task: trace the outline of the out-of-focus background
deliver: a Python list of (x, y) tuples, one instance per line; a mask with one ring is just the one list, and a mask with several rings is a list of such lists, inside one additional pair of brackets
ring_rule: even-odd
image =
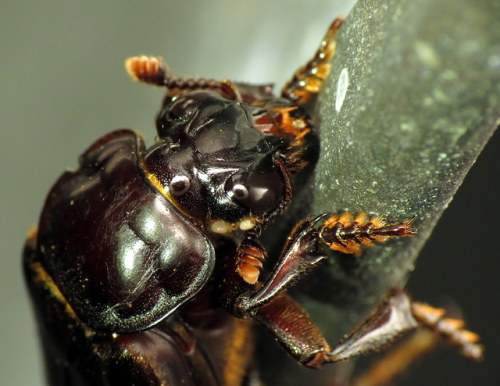
[[(150, 144), (154, 138), (153, 121), (163, 90), (130, 82), (123, 68), (125, 57), (144, 53), (164, 56), (176, 74), (257, 82), (274, 82), (279, 86), (313, 53), (329, 23), (339, 14), (347, 14), (355, 1), (327, 0), (250, 1), (216, 0), (199, 2), (178, 0), (106, 3), (94, 0), (85, 2), (5, 0), (0, 3), (0, 53), (1, 179), (0, 201), (2, 217), (0, 234), (2, 239), (3, 254), (0, 264), (0, 385), (43, 385), (40, 349), (32, 314), (21, 272), (21, 251), (27, 229), (36, 222), (47, 191), (61, 172), (76, 165), (77, 156), (96, 138), (114, 129), (124, 127), (141, 130)], [(474, 168), (440, 223), (420, 258), (408, 286), (415, 297), (435, 304), (455, 302), (461, 306), (472, 329), (480, 333), (487, 348), (485, 361), (478, 365), (469, 363), (449, 349), (441, 349), (421, 361), (400, 383), (406, 385), (493, 385), (500, 384), (500, 334), (497, 330), (500, 320), (500, 257), (497, 232), (500, 215), (500, 136), (498, 132)]]

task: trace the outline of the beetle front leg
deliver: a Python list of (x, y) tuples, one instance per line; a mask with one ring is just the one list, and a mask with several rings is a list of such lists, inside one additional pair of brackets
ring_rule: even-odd
[[(243, 317), (252, 317), (270, 331), (289, 354), (302, 364), (309, 367), (319, 367), (322, 363), (341, 361), (377, 349), (404, 331), (415, 328), (418, 324), (412, 316), (410, 302), (405, 293), (399, 292), (389, 297), (374, 315), (354, 331), (347, 340), (332, 349), (327, 342), (319, 328), (313, 323), (305, 310), (283, 292), (326, 258), (323, 248), (327, 247), (347, 253), (359, 253), (361, 246), (369, 247), (374, 241), (382, 242), (393, 236), (407, 236), (414, 233), (408, 222), (389, 224), (382, 218), (369, 218), (365, 213), (355, 216), (350, 213), (339, 215), (324, 214), (314, 217), (308, 217), (298, 224), (291, 233), (270, 278), (252, 295), (242, 295), (237, 298), (232, 312)], [(251, 248), (254, 256), (258, 255), (258, 244), (254, 244)], [(246, 244), (243, 249), (250, 248)]]
[(384, 242), (393, 237), (406, 236), (413, 236), (415, 232), (411, 225), (411, 219), (400, 223), (389, 223), (382, 217), (371, 217), (364, 213), (355, 215), (349, 212), (339, 215), (324, 214), (314, 217), (308, 217), (298, 224), (290, 234), (277, 264), (270, 277), (256, 293), (250, 296), (240, 296), (235, 305), (236, 314), (251, 315), (253, 310), (267, 303), (282, 291), (288, 288), (326, 258), (325, 251), (326, 246), (330, 249), (350, 254), (360, 254), (363, 247), (369, 247), (378, 242)]
[[(356, 215), (349, 212), (340, 215), (323, 215), (307, 218), (298, 224), (289, 237), (278, 262), (269, 279), (252, 295), (240, 295), (235, 301), (233, 310), (236, 315), (253, 318), (270, 331), (289, 354), (302, 364), (309, 367), (319, 367), (322, 363), (343, 361), (382, 348), (403, 333), (419, 326), (428, 328), (458, 347), (465, 356), (472, 359), (479, 359), (482, 354), (482, 347), (476, 343), (478, 335), (464, 329), (462, 321), (444, 317), (445, 311), (412, 300), (404, 291), (397, 289), (392, 290), (378, 309), (365, 321), (357, 327), (336, 346), (330, 347), (319, 328), (313, 323), (305, 310), (283, 292), (327, 257), (321, 253), (324, 246), (344, 253), (359, 254), (362, 247), (370, 247), (375, 242), (383, 242), (392, 237), (415, 235), (410, 219), (399, 223), (389, 223), (381, 217), (371, 217), (364, 213)], [(253, 246), (258, 251), (258, 243)]]
[(257, 292), (250, 296), (243, 295), (236, 300), (235, 307), (235, 313), (245, 316), (252, 316), (253, 311), (267, 303), (277, 296), (280, 292), (290, 287), (308, 272), (315, 267), (327, 257), (324, 255), (320, 254), (320, 242), (317, 224), (326, 218), (326, 213), (313, 218), (309, 217), (301, 221), (294, 229), (289, 236), (282, 252), (279, 260), (271, 276)]

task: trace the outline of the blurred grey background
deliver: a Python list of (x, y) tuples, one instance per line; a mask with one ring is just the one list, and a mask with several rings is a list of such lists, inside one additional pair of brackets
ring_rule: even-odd
[[(101, 2), (1, 0), (0, 5), (0, 61), (1, 171), (2, 185), (0, 202), (2, 217), (0, 234), (4, 251), (0, 263), (0, 385), (43, 385), (43, 379), (38, 340), (21, 272), (21, 251), (27, 229), (35, 224), (48, 189), (61, 172), (76, 165), (77, 156), (96, 138), (114, 129), (126, 127), (142, 131), (150, 144), (154, 137), (153, 118), (161, 99), (162, 90), (130, 82), (123, 68), (124, 58), (138, 54), (162, 55), (178, 75), (223, 78), (253, 82), (275, 82), (278, 87), (313, 53), (329, 23), (339, 14), (347, 14), (354, 0), (281, 0), (143, 1)], [(407, 385), (471, 385), (500, 385), (500, 335), (496, 329), (499, 324), (500, 260), (497, 243), (500, 212), (500, 137), (497, 133), (440, 223), (418, 262), (409, 286), (416, 298), (437, 304), (453, 300), (463, 308), (470, 327), (481, 334), (487, 349), (485, 361), (478, 365), (469, 363), (449, 349), (441, 349), (421, 361), (400, 383)]]

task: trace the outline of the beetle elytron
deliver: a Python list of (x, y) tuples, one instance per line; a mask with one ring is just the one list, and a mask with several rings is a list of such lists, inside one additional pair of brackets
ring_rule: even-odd
[(159, 140), (147, 150), (140, 135), (130, 130), (115, 131), (94, 142), (81, 156), (78, 170), (63, 173), (48, 195), (37, 229), (30, 234), (25, 249), (25, 268), (40, 327), (50, 382), (56, 385), (240, 385), (255, 382), (251, 321), (264, 326), (292, 357), (304, 366), (316, 368), (327, 362), (337, 362), (377, 349), (403, 332), (421, 325), (431, 328), (458, 346), (466, 356), (474, 358), (482, 354), (475, 335), (461, 328), (460, 321), (445, 318), (440, 310), (412, 301), (404, 291), (393, 289), (379, 309), (340, 343), (332, 347), (302, 308), (285, 291), (325, 258), (324, 250), (329, 248), (344, 253), (359, 254), (362, 248), (400, 236), (414, 235), (410, 220), (392, 223), (365, 213), (323, 214), (307, 217), (297, 224), (286, 241), (276, 264), (265, 279), (258, 279), (268, 254), (258, 239), (262, 231), (283, 212), (300, 187), (295, 177), (312, 169), (318, 154), (318, 140), (310, 112), (329, 70), (335, 47), (335, 36), (343, 21), (337, 18), (331, 26), (314, 57), (285, 85), (279, 98), (273, 95), (269, 85), (252, 85), (223, 81), (183, 79), (174, 77), (160, 58), (142, 56), (129, 59), (125, 67), (136, 80), (166, 88), (167, 92), (156, 121)]

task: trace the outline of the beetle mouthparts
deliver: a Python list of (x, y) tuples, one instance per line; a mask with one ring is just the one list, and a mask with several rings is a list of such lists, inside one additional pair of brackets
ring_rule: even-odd
[(210, 228), (212, 232), (220, 234), (224, 234), (229, 233), (235, 230), (247, 231), (253, 229), (256, 224), (256, 218), (252, 217), (247, 217), (238, 222), (232, 223), (227, 222), (223, 220), (215, 220), (210, 224)]

